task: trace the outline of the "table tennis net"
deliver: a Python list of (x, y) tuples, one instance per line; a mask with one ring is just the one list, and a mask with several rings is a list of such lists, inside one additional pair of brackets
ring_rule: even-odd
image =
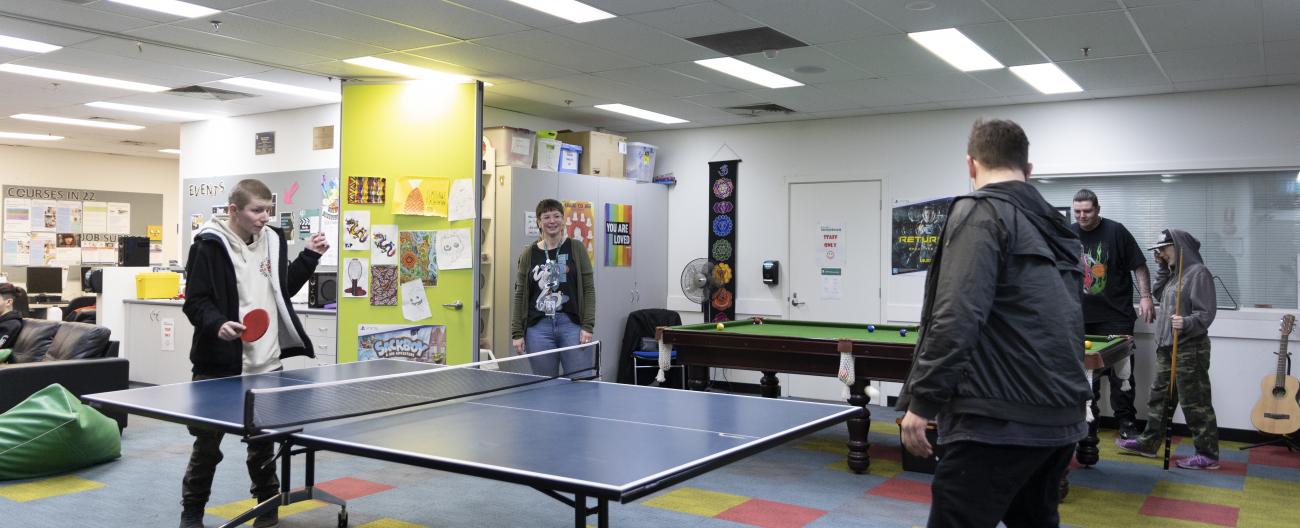
[(294, 386), (247, 390), (244, 402), (244, 426), (250, 433), (376, 413), (502, 391), (546, 382), (560, 378), (576, 380), (597, 378), (599, 370), (599, 341), (588, 344), (544, 351), (494, 360), (440, 368)]

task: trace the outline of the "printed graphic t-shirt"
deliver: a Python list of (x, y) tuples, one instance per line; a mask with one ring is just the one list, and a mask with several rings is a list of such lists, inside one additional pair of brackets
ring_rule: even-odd
[(1085, 231), (1076, 223), (1070, 226), (1080, 239), (1084, 250), (1081, 260), (1084, 266), (1083, 297), (1082, 305), (1085, 322), (1090, 324), (1101, 322), (1131, 322), (1138, 317), (1133, 306), (1133, 288), (1132, 271), (1147, 264), (1145, 256), (1131, 234), (1121, 223), (1102, 218), (1098, 226), (1091, 231)]
[(567, 314), (573, 322), (581, 321), (581, 317), (575, 301), (577, 274), (576, 266), (572, 263), (571, 248), (573, 241), (566, 238), (557, 249), (543, 250), (535, 244), (531, 246), (533, 267), (529, 274), (529, 304), (527, 326), (532, 326), (544, 317)]

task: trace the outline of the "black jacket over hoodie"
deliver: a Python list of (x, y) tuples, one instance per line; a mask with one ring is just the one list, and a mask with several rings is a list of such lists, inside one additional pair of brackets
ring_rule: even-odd
[(17, 337), (23, 326), (23, 321), (22, 316), (17, 309), (15, 309), (0, 316), (0, 349), (9, 348), (13, 348), (16, 341)]
[(1084, 404), (1091, 396), (1083, 365), (1082, 268), (1080, 243), (1061, 216), (1025, 181), (994, 183), (954, 200), (926, 281), (919, 336), (913, 366), (897, 407), (931, 420), (943, 409), (952, 414), (971, 414), (1035, 425), (1069, 425), (1085, 419)]
[[(242, 374), (243, 360), (243, 342), (238, 339), (227, 341), (217, 337), (218, 329), (227, 321), (239, 321), (239, 303), (236, 277), (231, 259), (219, 234), (203, 233), (196, 237), (190, 249), (186, 268), (187, 278), (183, 310), (195, 329), (190, 354), (193, 373), (209, 376), (233, 376)], [(287, 264), (287, 243), (280, 229), (268, 228), (275, 233), (279, 248), (278, 269), (276, 273), (284, 306), (291, 307), (290, 297), (305, 285), (319, 262), (320, 255), (305, 248), (292, 263)], [(304, 347), (281, 348), (280, 359), (298, 356), (315, 357), (313, 348), (296, 313), (290, 308), (287, 315)]]

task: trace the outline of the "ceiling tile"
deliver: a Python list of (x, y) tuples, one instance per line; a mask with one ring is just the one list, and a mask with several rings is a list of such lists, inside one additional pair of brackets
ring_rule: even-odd
[(959, 72), (949, 73), (900, 76), (890, 77), (891, 81), (903, 87), (912, 93), (930, 102), (939, 102), (954, 101), (963, 99), (1000, 97), (997, 92), (969, 75)]
[(1130, 11), (1140, 30), (1147, 40), (1153, 52), (1221, 46), (1259, 42), (1261, 37), (1260, 14), (1256, 2), (1243, 2), (1239, 0), (1199, 0), (1201, 1), (1135, 8)]
[(646, 65), (640, 61), (619, 55), (542, 30), (532, 30), (476, 40), (474, 43), (585, 72), (590, 72), (640, 66)]
[(1039, 94), (1039, 92), (1006, 68), (1001, 69), (969, 72), (967, 74), (977, 79), (995, 90), (1003, 96)]
[(916, 32), (990, 22), (1001, 21), (1001, 17), (983, 2), (967, 0), (929, 0), (935, 6), (930, 10), (918, 11), (912, 10), (905, 7), (912, 3), (896, 0), (849, 0), (903, 32)]
[(598, 103), (626, 103), (630, 104), (639, 101), (652, 100), (665, 98), (666, 94), (620, 82), (591, 75), (576, 75), (572, 76), (536, 80), (535, 83), (566, 91), (583, 94), (599, 99)]
[(239, 76), (264, 71), (268, 68), (247, 62), (220, 57), (215, 55), (188, 51), (171, 47), (151, 45), (140, 45), (134, 40), (105, 37), (101, 37), (94, 40), (77, 45), (73, 47), (90, 51), (191, 69), (229, 76)]
[(158, 23), (139, 16), (125, 16), (93, 9), (68, 2), (45, 0), (5, 0), (0, 11), (42, 19), (56, 21), (66, 24), (92, 29), (119, 32), (156, 25)]
[(812, 86), (794, 87), (770, 90), (759, 90), (748, 92), (756, 97), (763, 98), (767, 102), (775, 103), (802, 113), (825, 112), (859, 108), (863, 105), (852, 100), (835, 95), (832, 91)]
[[(11, 18), (0, 17), (0, 35), (16, 37), (61, 46), (69, 46), (97, 38), (96, 34), (68, 29)], [(4, 8), (0, 8), (1, 13)]]
[(1139, 86), (1167, 85), (1169, 81), (1160, 71), (1153, 59), (1147, 55), (1136, 55), (1136, 56), (1063, 62), (1057, 65), (1086, 91)]
[(701, 0), (585, 0), (585, 3), (614, 14), (625, 15), (668, 9), (699, 2)]
[(891, 35), (827, 44), (820, 46), (834, 55), (855, 65), (874, 75), (888, 76), (927, 73), (938, 73), (953, 72), (954, 68), (913, 41), (905, 35)]
[(1256, 87), (1265, 85), (1267, 81), (1266, 75), (1246, 77), (1210, 79), (1195, 81), (1175, 82), (1175, 89), (1180, 92), (1189, 91), (1222, 90)]
[(155, 26), (148, 28), (131, 31), (129, 35), (222, 54), (232, 57), (262, 62), (268, 64), (277, 64), (293, 66), (318, 62), (332, 58), (321, 55), (302, 53), (288, 49), (283, 49), (212, 33), (171, 26)]
[(650, 64), (662, 64), (719, 57), (719, 53), (651, 27), (625, 18), (615, 18), (580, 24), (572, 24), (549, 29), (550, 32), (606, 50), (637, 59)]
[(161, 63), (129, 58), (70, 47), (20, 61), (24, 65), (116, 78), (124, 80), (176, 87), (207, 82), (226, 77), (221, 74), (173, 66)]
[(574, 70), (473, 43), (466, 42), (414, 50), (407, 53), (470, 68), (490, 74), (499, 75), (525, 80), (580, 73)]
[(589, 107), (593, 105), (608, 102), (598, 98), (531, 82), (523, 82), (485, 88), (487, 92), (505, 95), (544, 103), (560, 107)]
[(1125, 13), (1117, 11), (1083, 14), (1017, 22), (1016, 26), (1034, 43), (1054, 61), (1083, 59), (1081, 48), (1088, 47), (1090, 58), (1105, 58), (1146, 53), (1145, 46)]
[(692, 37), (759, 27), (765, 25), (760, 22), (713, 1), (710, 1), (647, 13), (635, 15), (628, 18), (644, 23), (680, 37)]
[(1262, 11), (1263, 37), (1265, 41), (1275, 41), (1300, 39), (1300, 2), (1293, 0), (1262, 0)]
[(528, 26), (452, 3), (435, 0), (368, 0), (364, 2), (353, 0), (314, 0), (324, 3), (366, 14), (390, 21), (460, 39), (472, 39), (526, 30)]
[(924, 97), (911, 91), (902, 83), (887, 79), (876, 78), (851, 81), (828, 83), (818, 86), (826, 92), (857, 103), (865, 107), (891, 107), (928, 102)]
[[(867, 78), (870, 74), (854, 65), (835, 56), (816, 46), (803, 47), (780, 50), (776, 57), (769, 59), (760, 53), (744, 55), (736, 58), (754, 65), (807, 84), (811, 84)], [(819, 67), (826, 70), (820, 73), (801, 73), (795, 70), (802, 67)]]
[(729, 107), (750, 105), (765, 102), (758, 96), (753, 94), (742, 92), (725, 92), (727, 93), (710, 94), (686, 97), (682, 99), (707, 107), (718, 109)]
[(1278, 42), (1272, 42), (1264, 44), (1264, 54), (1267, 72), (1270, 75), (1300, 74), (1300, 39)]
[(1117, 0), (986, 0), (990, 5), (1008, 19), (1013, 21), (1028, 19), (1087, 13), (1122, 9)]
[(1029, 64), (1035, 64), (1048, 61), (1041, 52), (1037, 49), (1011, 24), (1007, 22), (994, 22), (996, 23), (979, 24), (961, 27), (961, 31), (968, 37), (1000, 62), (1007, 66)]
[(236, 13), (297, 28), (391, 49), (400, 50), (443, 44), (455, 41), (451, 38), (426, 31), (308, 0), (277, 0), (237, 9)]
[[(222, 36), (262, 44), (274, 48), (318, 54), (337, 59), (343, 59), (385, 53), (387, 49), (311, 31), (303, 30), (274, 22), (270, 22), (232, 13), (222, 14), (222, 23), (215, 33)], [(170, 26), (206, 32), (213, 32), (208, 20), (191, 19), (186, 21), (175, 23)]]
[(1263, 76), (1265, 72), (1264, 62), (1259, 44), (1172, 51), (1155, 54), (1157, 59), (1171, 79), (1176, 83), (1259, 76)]
[(1063, 100), (1083, 98), (1090, 98), (1097, 99), (1115, 97), (1124, 97), (1170, 93), (1175, 91), (1172, 84), (1162, 84), (1158, 85), (1121, 87), (1105, 89), (1091, 90), (1083, 93), (1075, 94), (1059, 94), (1051, 96), (1054, 100)]
[(844, 0), (807, 0), (796, 2), (785, 0), (721, 0), (724, 4), (770, 27), (806, 43), (815, 44), (897, 33), (898, 31), (855, 5)]
[(696, 95), (731, 91), (728, 87), (713, 84), (664, 68), (651, 66), (645, 67), (604, 71), (595, 73), (594, 75), (662, 93), (676, 97)]

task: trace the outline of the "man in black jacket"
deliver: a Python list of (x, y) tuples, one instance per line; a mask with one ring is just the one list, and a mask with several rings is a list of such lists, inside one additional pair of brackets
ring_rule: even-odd
[(1091, 393), (1083, 366), (1083, 320), (1080, 305), (1082, 270), (1078, 257), (1082, 247), (1062, 217), (1026, 180), (1031, 171), (1026, 134), (1016, 123), (999, 119), (975, 122), (968, 144), (967, 166), (975, 191), (954, 200), (927, 278), (914, 365), (899, 400), (898, 409), (907, 411), (902, 422), (902, 442), (913, 455), (930, 456), (933, 451), (924, 434), (928, 421), (938, 421), (938, 443), (944, 447), (932, 484), (931, 527), (994, 527), (1001, 521), (1009, 527), (1058, 525), (1059, 480), (1066, 469), (1075, 444), (1087, 434), (1084, 405)]
[[(289, 299), (309, 280), (328, 244), (323, 234), (317, 233), (307, 240), (307, 246), (291, 264), (287, 260), (287, 244), (283, 233), (267, 225), (271, 218), (272, 194), (259, 180), (241, 180), (230, 194), (227, 220), (212, 218), (197, 232), (187, 259), (187, 279), (183, 309), (195, 330), (190, 354), (194, 381), (281, 370), (281, 358), (305, 355), (314, 358), (313, 348)], [(220, 449), (221, 431), (190, 427), (195, 443), (182, 485), (182, 528), (200, 527), (216, 467), (223, 457)], [(247, 467), (252, 481), (251, 492), (259, 502), (273, 498), (280, 489), (273, 463), (274, 443), (248, 443)], [(242, 316), (257, 308), (269, 314), (268, 330), (259, 338), (246, 343), (240, 339), (245, 330)], [(260, 528), (278, 525), (277, 509), (256, 518), (254, 526)]]

